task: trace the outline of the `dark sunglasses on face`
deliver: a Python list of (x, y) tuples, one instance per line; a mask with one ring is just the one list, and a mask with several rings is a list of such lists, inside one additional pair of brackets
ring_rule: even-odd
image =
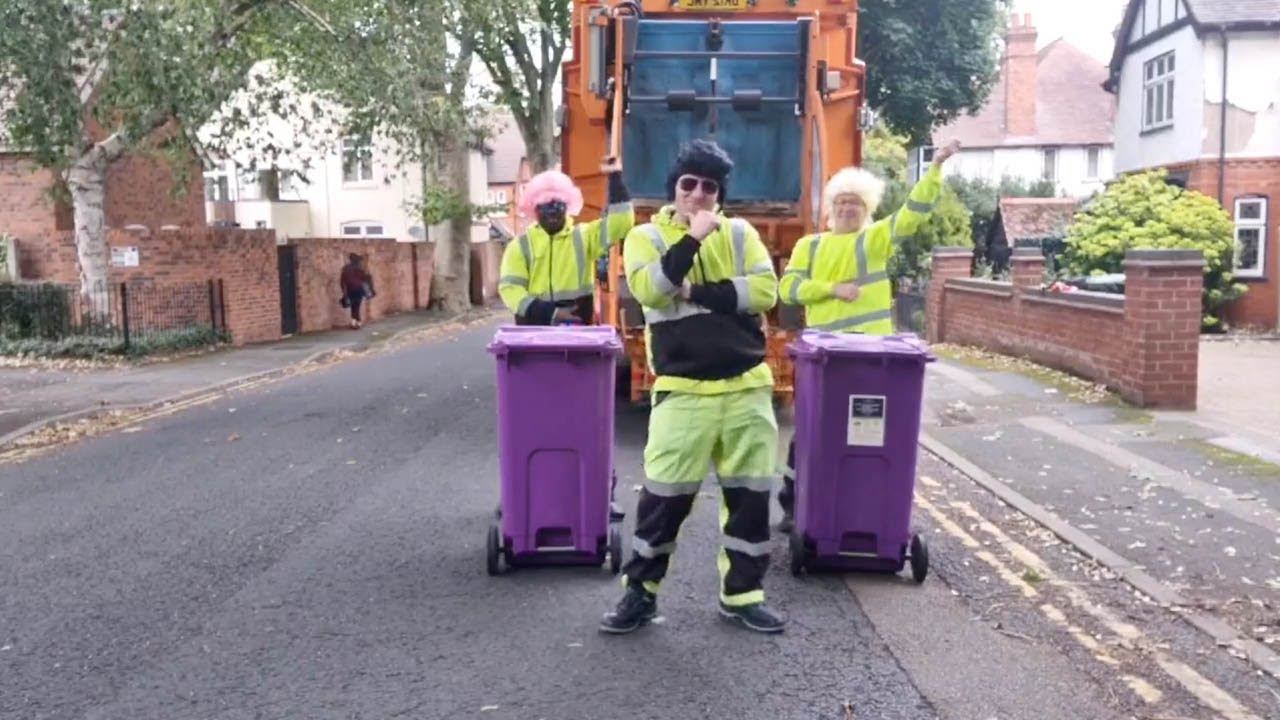
[(688, 193), (692, 192), (701, 184), (703, 193), (707, 195), (717, 195), (719, 191), (720, 185), (717, 181), (709, 179), (685, 176), (678, 179), (678, 186), (681, 191)]
[(537, 206), (537, 210), (544, 214), (563, 214), (566, 210), (566, 204), (560, 201), (550, 201)]

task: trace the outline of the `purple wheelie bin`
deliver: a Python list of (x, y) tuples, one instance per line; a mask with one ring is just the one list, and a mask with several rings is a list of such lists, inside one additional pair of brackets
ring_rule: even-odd
[(909, 559), (914, 580), (922, 583), (928, 571), (927, 545), (910, 527), (916, 473), (926, 364), (936, 359), (914, 335), (884, 336), (806, 331), (787, 347), (795, 368), (795, 462), (796, 478), (795, 521), (790, 543), (790, 569), (794, 575), (810, 569), (900, 572)]
[(616, 331), (610, 326), (565, 327), (501, 326), (488, 348), (497, 360), (497, 400), (501, 498), (500, 509), (487, 535), (487, 569), (490, 574), (500, 573), (500, 559), (509, 567), (532, 565), (602, 565), (608, 556), (613, 573), (620, 571), (622, 553), (620, 528), (609, 519), (614, 444), (616, 359), (623, 349)]

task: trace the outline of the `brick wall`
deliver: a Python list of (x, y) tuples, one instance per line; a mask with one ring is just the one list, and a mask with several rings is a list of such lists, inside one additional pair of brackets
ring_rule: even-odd
[(1195, 250), (1130, 250), (1125, 260), (1126, 292), (1124, 296), (1092, 292), (1046, 293), (1038, 288), (1044, 260), (1037, 248), (1015, 250), (1011, 283), (970, 279), (971, 249), (938, 248), (933, 255), (933, 276), (927, 300), (929, 342), (951, 342), (985, 348), (999, 353), (1023, 357), (1105, 384), (1129, 401), (1146, 408), (1193, 409), (1196, 401), (1200, 308), (1204, 260)]
[[(1280, 157), (1226, 160), (1223, 204), (1228, 213), (1233, 215), (1236, 198), (1263, 196), (1268, 199), (1268, 218), (1266, 238), (1265, 268), (1262, 278), (1237, 278), (1249, 288), (1245, 295), (1225, 308), (1224, 315), (1231, 326), (1280, 329)], [(1170, 171), (1189, 171), (1187, 188), (1217, 199), (1219, 174), (1217, 160), (1206, 160), (1201, 162), (1168, 167)]]
[(297, 242), (299, 327), (301, 332), (310, 332), (347, 326), (350, 318), (349, 310), (340, 306), (339, 274), (351, 253), (364, 256), (367, 270), (372, 274), (377, 295), (362, 306), (362, 317), (367, 323), (395, 313), (426, 307), (429, 297), (432, 262), (431, 246), (426, 243), (405, 243), (382, 239), (308, 239)]
[(50, 173), (33, 165), (22, 156), (0, 152), (0, 233), (7, 233), (18, 237), (46, 232), (55, 229), (55, 209), (53, 201), (44, 192), (51, 186), (52, 178)]
[[(188, 181), (182, 186), (176, 185), (176, 177), (165, 160), (149, 155), (135, 154), (123, 158), (112, 165), (108, 172), (105, 196), (105, 219), (108, 227), (121, 228), (130, 225), (143, 225), (155, 231), (166, 225), (185, 227), (202, 227), (206, 225), (202, 173), (194, 161), (188, 168)], [(53, 174), (35, 165), (23, 155), (0, 152), (0, 232), (20, 236), (33, 236), (55, 231), (73, 230), (73, 214), (69, 204), (55, 203), (47, 193), (54, 183)]]
[(1005, 134), (1012, 136), (1031, 136), (1036, 134), (1036, 94), (1038, 58), (1036, 52), (1037, 33), (1029, 14), (1020, 15), (1015, 13), (1006, 35), (1006, 54), (1004, 60), (1005, 123)]

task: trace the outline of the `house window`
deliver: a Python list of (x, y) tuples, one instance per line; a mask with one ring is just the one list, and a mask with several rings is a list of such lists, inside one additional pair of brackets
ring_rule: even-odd
[(1047, 148), (1043, 150), (1043, 156), (1042, 179), (1049, 181), (1056, 181), (1057, 177), (1057, 157), (1058, 153), (1056, 148)]
[(229, 178), (225, 172), (220, 171), (218, 172), (206, 172), (204, 176), (205, 192), (205, 200), (211, 202), (225, 202), (230, 201), (229, 182)]
[(1099, 177), (1100, 154), (1100, 148), (1095, 147), (1087, 148), (1087, 177), (1091, 179), (1095, 179)]
[(346, 237), (385, 237), (385, 229), (382, 223), (364, 221), (359, 221), (341, 224), (341, 234)]
[(1240, 198), (1235, 201), (1235, 227), (1236, 247), (1235, 272), (1239, 277), (1260, 277), (1264, 274), (1266, 245), (1267, 205), (1267, 198)]
[(373, 179), (373, 168), (372, 147), (368, 142), (354, 137), (343, 138), (342, 145), (343, 175), (344, 181), (349, 183), (369, 181)]
[(1143, 130), (1152, 130), (1172, 126), (1174, 105), (1174, 74), (1175, 68), (1174, 53), (1170, 52), (1148, 61), (1144, 65), (1144, 95)]

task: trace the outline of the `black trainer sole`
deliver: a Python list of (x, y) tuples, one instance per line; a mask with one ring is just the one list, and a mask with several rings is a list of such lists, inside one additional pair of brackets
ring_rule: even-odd
[(786, 624), (777, 626), (765, 627), (753, 624), (741, 615), (722, 608), (719, 611), (722, 618), (729, 622), (738, 624), (757, 633), (768, 634), (778, 634), (783, 632)]
[(603, 623), (599, 626), (600, 632), (613, 635), (622, 635), (629, 634), (651, 623), (654, 617), (647, 617), (642, 619), (637, 623), (628, 627), (622, 627), (610, 626)]

